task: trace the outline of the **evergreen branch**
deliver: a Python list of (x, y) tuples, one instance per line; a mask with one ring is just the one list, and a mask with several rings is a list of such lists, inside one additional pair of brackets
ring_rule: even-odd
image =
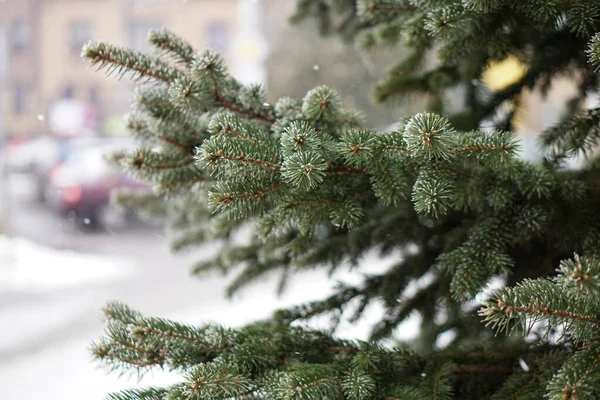
[(218, 362), (199, 365), (193, 368), (188, 375), (186, 382), (194, 395), (198, 398), (228, 398), (246, 395), (254, 389), (251, 380), (244, 374), (240, 373), (236, 366)]
[(220, 149), (216, 154), (216, 159), (222, 158), (231, 161), (237, 161), (250, 164), (268, 168), (276, 170), (280, 170), (282, 166), (281, 165), (250, 157), (248, 157), (243, 153), (238, 156), (228, 155), (224, 155)]
[(275, 122), (275, 118), (271, 115), (255, 111), (245, 107), (236, 104), (229, 99), (219, 90), (219, 86), (223, 79), (227, 77), (227, 74), (223, 59), (219, 55), (210, 51), (206, 51), (202, 54), (196, 56), (192, 64), (192, 70), (200, 72), (206, 73), (211, 86), (210, 91), (217, 106), (245, 116), (249, 118), (261, 120), (271, 124)]
[(568, 289), (577, 289), (581, 290), (583, 294), (597, 293), (600, 288), (600, 261), (597, 257), (591, 256), (581, 257), (575, 253), (573, 260), (565, 260), (561, 261), (560, 266), (557, 270), (560, 274), (554, 279), (557, 283)]
[(458, 375), (472, 374), (476, 375), (481, 374), (507, 374), (513, 371), (513, 369), (511, 366), (501, 365), (458, 365), (454, 368), (453, 372)]
[(124, 356), (118, 356), (110, 354), (106, 354), (103, 358), (109, 360), (122, 362), (138, 368), (146, 368), (155, 366), (162, 365), (158, 360), (148, 360), (140, 359), (134, 356), (130, 357)]
[(194, 159), (192, 157), (188, 157), (181, 160), (180, 157), (176, 157), (172, 158), (152, 151), (148, 149), (140, 149), (128, 158), (127, 162), (131, 165), (131, 167), (137, 170), (143, 170), (147, 169), (154, 170), (163, 170), (183, 168), (188, 166), (194, 163)]
[(558, 372), (554, 374), (547, 387), (548, 393), (548, 398), (554, 400), (573, 400), (591, 398), (597, 397), (598, 393), (595, 383), (600, 375), (600, 355), (597, 347), (578, 350), (566, 361)]
[(320, 301), (312, 302), (308, 304), (284, 310), (279, 310), (276, 315), (277, 320), (280, 318), (287, 323), (300, 319), (308, 319), (314, 316), (336, 309), (340, 309), (350, 301), (364, 293), (364, 290), (353, 287), (342, 287), (337, 290), (337, 292), (328, 298)]
[(262, 360), (273, 361), (278, 362), (279, 360), (277, 358), (268, 356), (260, 355), (244, 355), (246, 356), (241, 356), (240, 359), (245, 359)]
[(275, 173), (283, 168), (279, 158), (266, 151), (264, 147), (260, 142), (257, 144), (251, 141), (243, 140), (235, 136), (231, 137), (223, 135), (213, 135), (200, 147), (196, 157), (202, 167), (206, 167), (211, 168), (220, 180), (224, 178), (235, 179), (237, 174), (234, 170), (249, 171), (251, 167), (254, 172), (261, 170), (265, 173)]
[(162, 197), (154, 193), (149, 193), (145, 191), (132, 190), (128, 189), (113, 190), (111, 194), (111, 202), (125, 209), (134, 209), (139, 210), (141, 214), (151, 217), (166, 217), (169, 212), (169, 206)]
[(588, 156), (597, 146), (600, 142), (600, 130), (598, 126), (600, 122), (600, 108), (597, 108), (588, 110), (583, 114), (568, 117), (553, 127), (545, 131), (541, 136), (541, 144), (550, 151), (551, 160), (555, 162), (562, 162), (563, 160), (581, 155)]
[(523, 393), (527, 391), (536, 380), (535, 376), (529, 380), (526, 384), (520, 387), (515, 391), (511, 394), (508, 400), (517, 400)]
[(408, 148), (400, 146), (393, 146), (389, 145), (391, 146), (386, 146), (374, 147), (373, 149), (377, 151), (395, 151), (406, 152), (410, 152), (410, 150)]
[[(409, 186), (408, 180), (402, 170), (398, 168), (393, 169), (388, 166), (379, 166), (376, 172), (371, 179), (372, 181), (372, 187), (375, 195), (381, 199), (385, 205), (393, 205), (397, 207), (404, 200), (406, 200)], [(382, 175), (383, 179), (378, 175)]]
[(415, 10), (414, 9), (416, 8), (412, 7), (405, 6), (398, 4), (378, 4), (374, 2), (370, 2), (365, 8), (369, 10), (370, 11), (378, 10), (391, 11), (401, 11), (399, 12)]
[(235, 195), (226, 196), (222, 201), (223, 203), (228, 204), (236, 200), (253, 198), (258, 197), (263, 197), (272, 192), (280, 190), (286, 186), (286, 183), (280, 183), (263, 190), (259, 190), (247, 193)]
[(572, 396), (580, 391), (577, 389), (582, 386), (585, 382), (593, 373), (597, 371), (600, 366), (600, 356), (596, 356), (592, 364), (587, 368), (574, 385), (564, 387), (562, 391), (566, 396)]
[(542, 317), (546, 318), (550, 317), (554, 317), (566, 320), (571, 320), (584, 322), (600, 326), (600, 320), (595, 316), (590, 316), (582, 314), (558, 310), (555, 310), (549, 307), (536, 306), (524, 307), (509, 305), (501, 301), (498, 301), (498, 307), (504, 311), (510, 318), (513, 313), (522, 314), (527, 317)]
[(339, 377), (334, 377), (330, 378), (325, 378), (314, 381), (301, 386), (296, 387), (295, 390), (299, 392), (302, 397), (302, 393), (311, 388), (320, 385), (331, 382), (335, 382), (339, 381)]
[(199, 136), (198, 128), (199, 128), (193, 120), (179, 110), (175, 109), (167, 97), (169, 94), (161, 90), (151, 89), (141, 89), (137, 93), (136, 103), (141, 107), (163, 123), (166, 121), (170, 121), (180, 126), (188, 136)]
[(389, 15), (389, 12), (399, 13), (415, 11), (417, 9), (413, 6), (399, 2), (387, 0), (358, 0), (357, 13), (360, 17), (374, 17), (376, 12), (383, 12)]
[(220, 64), (220, 59), (214, 56), (215, 61), (211, 60), (205, 63), (204, 67), (206, 71), (208, 71), (212, 85), (212, 91), (215, 98), (218, 101), (222, 100), (221, 96), (218, 89), (218, 83), (217, 79), (215, 75), (215, 68), (221, 68), (219, 64)]
[(306, 201), (302, 201), (289, 203), (285, 205), (285, 208), (290, 209), (288, 208), (303, 207), (307, 206), (324, 205), (329, 205), (334, 204), (337, 202), (333, 200), (308, 200)]
[[(147, 140), (158, 139), (159, 142), (163, 142), (181, 150), (185, 154), (195, 154), (195, 147), (201, 144), (200, 140), (194, 139), (192, 144), (186, 140), (187, 141), (182, 141), (180, 135), (174, 135), (173, 129), (169, 129), (164, 122), (159, 126), (152, 125), (147, 119), (137, 115), (129, 115), (126, 122), (126, 128), (137, 137), (146, 139)], [(189, 128), (184, 126), (183, 128), (188, 131), (186, 133), (190, 133)], [(192, 137), (196, 137), (196, 131), (192, 132)]]
[(109, 75), (115, 72), (119, 78), (129, 71), (133, 76), (134, 81), (144, 78), (154, 79), (161, 82), (168, 83), (175, 81), (181, 74), (180, 72), (165, 62), (157, 58), (150, 57), (142, 53), (126, 49), (100, 42), (90, 42), (82, 48), (82, 57), (87, 58), (93, 67), (98, 65), (100, 69), (107, 68)]
[[(568, 291), (564, 291), (556, 282), (541, 278), (536, 280), (526, 279), (513, 288), (507, 288), (497, 291), (479, 312), (484, 317), (488, 325), (500, 329), (509, 329), (512, 322), (523, 326), (525, 333), (529, 332), (535, 323), (544, 320), (548, 320), (550, 329), (553, 325), (563, 324), (569, 333), (576, 341), (587, 343), (600, 331), (600, 321), (597, 317), (600, 313), (598, 307), (589, 296), (575, 296)], [(511, 328), (515, 329), (516, 325)]]
[(381, 102), (385, 101), (395, 96), (407, 96), (413, 93), (420, 93), (425, 92), (431, 94), (439, 93), (444, 87), (432, 87), (433, 82), (446, 82), (447, 85), (454, 79), (458, 77), (458, 71), (452, 67), (443, 66), (439, 68), (425, 73), (419, 76), (409, 74), (422, 60), (424, 53), (418, 52), (404, 62), (389, 70), (385, 73), (385, 78), (378, 83), (375, 88), (375, 95), (376, 101)]
[[(165, 338), (172, 339), (177, 339), (191, 342), (191, 343), (200, 345), (205, 346), (213, 346), (210, 343), (198, 337), (193, 336), (189, 334), (183, 334), (175, 332), (171, 329), (165, 330), (154, 328), (147, 326), (139, 326), (144, 324), (137, 323), (139, 325), (131, 330), (131, 334), (137, 337), (141, 340), (145, 338), (149, 335), (153, 335)], [(209, 347), (204, 350), (206, 351), (210, 351), (215, 349)]]
[(289, 264), (289, 256), (287, 255), (270, 257), (265, 260), (261, 260), (258, 251), (246, 260), (246, 266), (242, 272), (229, 284), (226, 290), (226, 295), (229, 299), (240, 290), (251, 282), (256, 280), (277, 268), (283, 265)]
[(254, 184), (255, 189), (248, 191), (248, 187), (242, 188), (239, 183), (229, 182), (221, 182), (214, 190), (209, 192), (209, 203), (214, 206), (220, 211), (227, 209), (231, 212), (239, 216), (246, 216), (247, 214), (256, 212), (257, 208), (261, 211), (265, 208), (264, 200), (267, 196), (285, 188), (289, 185), (284, 182), (280, 182), (272, 183), (271, 186)]
[(346, 166), (332, 166), (324, 171), (327, 173), (329, 173), (337, 175), (358, 174), (369, 176), (371, 176), (371, 173), (363, 169), (354, 167)]
[[(279, 313), (278, 317), (235, 330), (179, 325), (166, 320), (148, 319), (118, 304), (107, 311), (107, 338), (93, 348), (94, 355), (114, 369), (160, 365), (184, 372), (184, 381), (158, 394), (149, 389), (148, 395), (175, 399), (294, 398), (301, 400), (390, 398), (422, 400), (530, 398), (600, 398), (600, 366), (597, 349), (600, 326), (598, 241), (600, 236), (596, 207), (598, 160), (589, 156), (586, 169), (565, 171), (558, 162), (580, 154), (594, 155), (599, 142), (595, 109), (576, 116), (585, 98), (597, 91), (596, 65), (600, 40), (588, 40), (600, 24), (600, 5), (593, 2), (526, 0), (511, 5), (503, 0), (358, 0), (301, 0), (304, 15), (316, 15), (328, 22), (336, 11), (352, 36), (366, 31), (367, 44), (403, 42), (414, 54), (390, 72), (379, 88), (381, 97), (410, 93), (426, 94), (435, 113), (423, 113), (401, 120), (396, 132), (382, 134), (365, 128), (359, 114), (344, 108), (340, 94), (324, 85), (309, 91), (303, 99), (281, 99), (271, 106), (261, 85), (242, 85), (229, 74), (223, 58), (210, 50), (195, 55), (187, 43), (165, 31), (150, 36), (164, 57), (157, 59), (102, 44), (90, 44), (84, 52), (93, 65), (119, 75), (130, 72), (137, 79), (157, 80), (159, 85), (139, 91), (133, 133), (149, 149), (122, 160), (157, 185), (159, 196), (147, 200), (163, 204), (183, 232), (173, 247), (186, 247), (212, 239), (227, 239), (249, 218), (260, 226), (248, 245), (227, 245), (212, 259), (200, 263), (194, 272), (241, 270), (228, 289), (230, 293), (273, 272), (281, 271), (280, 291), (293, 272), (317, 266), (329, 267), (331, 272), (343, 265), (359, 266), (372, 249), (403, 260), (351, 287), (340, 286), (331, 297)], [(517, 159), (514, 136), (506, 132), (461, 132), (486, 126), (510, 131), (524, 89), (548, 90), (557, 76), (567, 75), (576, 80), (577, 91), (563, 121), (545, 136), (552, 157), (542, 167)], [(290, 321), (329, 313), (335, 325), (352, 308), (354, 323), (376, 299), (382, 302), (385, 312), (373, 331), (375, 340), (390, 337), (400, 322), (417, 312), (422, 318), (419, 335), (412, 344), (423, 351), (422, 356), (369, 343), (335, 340), (331, 335), (289, 326)], [(528, 341), (498, 340), (504, 346), (465, 350), (459, 345), (487, 337), (461, 301), (479, 294), (493, 276), (500, 275), (508, 285), (547, 273), (553, 278), (525, 281), (496, 291), (480, 312), (490, 327), (540, 333), (539, 342), (556, 341), (558, 346), (541, 346)], [(488, 88), (481, 79), (498, 64), (517, 60), (525, 70), (513, 83), (499, 89)], [(439, 351), (435, 345), (442, 332), (455, 333), (451, 352)], [(575, 251), (585, 254), (562, 262), (555, 276), (552, 265)], [(139, 400), (146, 393), (130, 391), (117, 400)], [(168, 56), (186, 65), (187, 72), (168, 64)], [(429, 52), (438, 56), (438, 64), (428, 70)]]
[(416, 115), (408, 121), (405, 127), (404, 134), (404, 139), (407, 144), (407, 148), (413, 153), (413, 157), (417, 157), (429, 160), (434, 159), (445, 159), (449, 158), (450, 152), (450, 148), (453, 142), (454, 130), (447, 119), (431, 113), (421, 113)]
[(341, 381), (334, 368), (327, 365), (297, 365), (291, 373), (286, 374), (282, 378), (277, 391), (280, 393), (281, 398), (300, 400), (311, 396), (318, 396), (321, 398), (337, 398), (343, 395), (340, 386)]
[(156, 354), (154, 349), (144, 348), (127, 340), (126, 340), (113, 336), (111, 340), (123, 346), (145, 355), (151, 355)]
[(410, 297), (401, 298), (401, 301), (397, 302), (396, 306), (391, 308), (386, 311), (386, 315), (383, 321), (376, 325), (371, 332), (370, 337), (373, 340), (378, 340), (389, 335), (392, 330), (408, 317), (413, 310), (423, 307), (427, 300), (439, 287), (442, 281), (436, 278), (433, 282)]
[(466, 273), (465, 278), (458, 292), (459, 293), (465, 293), (468, 286), (475, 271), (475, 269), (480, 268), (480, 266), (476, 265), (475, 262), (472, 262)]
[(509, 152), (515, 149), (512, 147), (502, 145), (495, 146), (491, 145), (487, 146), (483, 145), (478, 146), (474, 145), (470, 145), (459, 149), (451, 149), (450, 151), (454, 153), (471, 152), (487, 152), (492, 151)]
[(257, 119), (262, 120), (271, 124), (275, 122), (275, 117), (263, 113), (259, 113), (242, 107), (234, 104), (219, 96), (217, 96), (216, 99), (217, 104), (221, 107), (237, 113), (245, 116), (249, 118)]
[(172, 240), (170, 244), (170, 248), (172, 252), (179, 252), (184, 249), (189, 247), (196, 246), (200, 243), (207, 241), (210, 237), (209, 233), (206, 229), (202, 229), (192, 232), (188, 232), (184, 234), (179, 237)]
[(107, 396), (107, 400), (164, 400), (167, 396), (169, 392), (169, 388), (162, 388), (148, 387), (150, 388), (138, 389), (132, 389), (126, 390), (116, 393), (112, 393)]
[(95, 357), (100, 360), (109, 363), (124, 363), (137, 368), (147, 368), (155, 366), (163, 367), (167, 364), (168, 350), (153, 343), (151, 348), (145, 349), (131, 343), (127, 340), (122, 339), (112, 334), (111, 341), (102, 346), (97, 346), (92, 349)]
[(183, 151), (188, 154), (195, 154), (195, 151), (196, 147), (201, 145), (201, 143), (196, 144), (192, 146), (189, 146), (185, 144), (179, 142), (174, 139), (167, 136), (163, 134), (157, 134), (156, 137), (158, 139), (177, 147)]
[(589, 62), (596, 65), (596, 72), (600, 66), (600, 33), (596, 33), (590, 40), (589, 45), (587, 52), (589, 58)]
[(261, 140), (249, 136), (244, 132), (240, 129), (236, 129), (235, 127), (227, 126), (217, 126), (214, 128), (220, 135), (230, 135), (253, 143), (261, 147), (271, 154), (274, 158), (278, 158), (279, 156), (273, 146)]
[(169, 54), (174, 55), (179, 61), (184, 63), (189, 66), (193, 60), (195, 51), (191, 45), (181, 38), (168, 30), (163, 28), (164, 29), (150, 31), (148, 41), (157, 48), (164, 51)]
[(164, 192), (168, 193), (174, 189), (178, 187), (186, 187), (190, 186), (194, 184), (206, 182), (214, 182), (214, 179), (209, 177), (199, 176), (194, 176), (196, 177), (177, 179), (170, 179), (162, 184), (161, 188)]
[(302, 107), (302, 111), (313, 126), (318, 121), (330, 121), (340, 117), (342, 100), (339, 94), (334, 90), (326, 86), (319, 86), (309, 91), (303, 99)]
[[(466, 292), (475, 271), (478, 267), (474, 260), (471, 260), (470, 266), (468, 268), (463, 280), (462, 281), (462, 285), (457, 293), (464, 293)], [(478, 254), (481, 254), (489, 247), (493, 240), (493, 237), (489, 237), (478, 249)]]
[(141, 317), (140, 313), (135, 311), (123, 304), (119, 302), (115, 301), (111, 301), (102, 310), (104, 315), (108, 321), (116, 321), (126, 325), (131, 323), (135, 321), (136, 319)]

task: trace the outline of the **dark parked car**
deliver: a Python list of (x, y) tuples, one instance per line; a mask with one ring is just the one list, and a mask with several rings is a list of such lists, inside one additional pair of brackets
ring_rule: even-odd
[(106, 159), (107, 155), (113, 152), (130, 148), (132, 145), (130, 141), (111, 140), (96, 142), (87, 146), (78, 146), (72, 147), (64, 159), (53, 168), (50, 175), (46, 195), (49, 205), (62, 216), (73, 216), (87, 225), (111, 228), (120, 228), (128, 216), (124, 211), (112, 206), (109, 202), (112, 190), (122, 188), (137, 190), (151, 190), (147, 184), (138, 182), (122, 172), (119, 168), (108, 163)]
[(47, 199), (48, 189), (48, 185), (55, 170), (63, 164), (71, 151), (75, 151), (77, 148), (90, 146), (96, 143), (101, 143), (102, 139), (94, 137), (74, 138), (59, 138), (46, 136), (38, 139), (34, 139), (29, 147), (31, 155), (31, 171), (35, 187), (35, 197), (38, 202), (45, 203)]

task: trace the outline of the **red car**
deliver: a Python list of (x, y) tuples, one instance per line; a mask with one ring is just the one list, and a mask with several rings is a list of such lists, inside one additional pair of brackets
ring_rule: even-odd
[(135, 181), (117, 167), (109, 164), (106, 159), (106, 155), (121, 150), (129, 150), (132, 146), (130, 141), (112, 141), (86, 146), (78, 147), (69, 153), (64, 160), (53, 168), (49, 179), (47, 197), (50, 206), (62, 216), (72, 216), (90, 226), (98, 226), (112, 228), (117, 228), (122, 225), (127, 214), (110, 204), (110, 198), (112, 190), (122, 188), (147, 191), (152, 190), (148, 184)]

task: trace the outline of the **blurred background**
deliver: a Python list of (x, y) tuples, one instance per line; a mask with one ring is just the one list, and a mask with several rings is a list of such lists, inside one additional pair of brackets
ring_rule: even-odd
[[(224, 300), (225, 277), (190, 279), (188, 272), (189, 263), (214, 252), (210, 245), (189, 254), (175, 256), (169, 253), (164, 221), (144, 219), (134, 213), (112, 207), (108, 200), (114, 188), (153, 189), (109, 167), (102, 157), (109, 151), (133, 147), (122, 124), (122, 115), (127, 112), (133, 88), (126, 78), (118, 82), (92, 70), (80, 58), (81, 47), (88, 41), (97, 39), (144, 51), (151, 51), (145, 40), (149, 30), (167, 27), (199, 48), (211, 47), (224, 55), (234, 75), (243, 83), (260, 82), (268, 87), (270, 102), (282, 96), (302, 97), (310, 88), (323, 83), (339, 90), (348, 106), (364, 110), (369, 127), (388, 130), (399, 118), (423, 110), (424, 103), (417, 98), (399, 104), (374, 106), (368, 93), (386, 68), (403, 57), (401, 48), (364, 53), (337, 38), (321, 38), (311, 23), (292, 26), (287, 22), (296, 0), (0, 0), (0, 353), (0, 385), (3, 399), (101, 399), (109, 391), (136, 385), (138, 377), (112, 377), (94, 365), (86, 348), (102, 334), (100, 308), (109, 300), (121, 300), (145, 313), (197, 323), (213, 321), (236, 326), (269, 315), (275, 308), (325, 296), (335, 282), (328, 281), (325, 272), (313, 272), (295, 280), (284, 296), (275, 297), (275, 282), (266, 281), (233, 300)], [(520, 128), (527, 157), (537, 157), (533, 133), (554, 122), (571, 90), (568, 81), (554, 86), (546, 102), (533, 92)], [(500, 86), (520, 69), (510, 64), (499, 67), (487, 80)], [(361, 325), (342, 329), (343, 335), (365, 337)], [(157, 371), (143, 380), (158, 383), (173, 378)], [(375, 268), (385, 268), (385, 260), (367, 259)], [(337, 279), (356, 279), (349, 274)], [(405, 335), (415, 335), (407, 328)]]

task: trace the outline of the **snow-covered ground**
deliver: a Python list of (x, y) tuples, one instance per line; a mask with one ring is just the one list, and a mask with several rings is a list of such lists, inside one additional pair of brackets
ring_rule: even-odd
[[(310, 271), (293, 280), (285, 294), (278, 299), (275, 295), (277, 276), (253, 286), (233, 300), (224, 300), (224, 292), (227, 282), (223, 277), (207, 277), (199, 280), (186, 277), (186, 261), (177, 259), (165, 253), (160, 268), (150, 268), (146, 262), (133, 256), (111, 256), (54, 249), (19, 237), (13, 238), (0, 237), (0, 366), (0, 384), (3, 400), (15, 400), (39, 398), (69, 400), (81, 399), (94, 400), (104, 398), (107, 392), (147, 383), (158, 384), (169, 383), (178, 377), (158, 371), (146, 375), (140, 383), (135, 375), (119, 377), (101, 370), (92, 362), (88, 349), (90, 343), (101, 335), (102, 327), (99, 308), (110, 299), (122, 300), (148, 314), (171, 318), (190, 323), (216, 322), (233, 326), (268, 317), (275, 309), (326, 296), (337, 280), (355, 283), (361, 274), (345, 272), (328, 279), (325, 271)], [(339, 334), (343, 337), (366, 337), (369, 327), (382, 313), (375, 305), (370, 311), (367, 318), (356, 326), (342, 325)], [(384, 268), (385, 264), (372, 256), (365, 263), (371, 265), (370, 272)], [(328, 320), (312, 321), (312, 326), (325, 328)], [(409, 335), (415, 329), (401, 329)]]
[(127, 273), (126, 266), (123, 259), (116, 257), (83, 254), (70, 250), (56, 250), (19, 237), (11, 238), (0, 236), (0, 289), (9, 287), (24, 292), (38, 292), (48, 290), (55, 290), (85, 284), (91, 282), (100, 282), (117, 279)]
[[(148, 374), (139, 383), (136, 376), (109, 374), (94, 363), (88, 350), (90, 343), (102, 335), (101, 307), (109, 300), (120, 300), (148, 315), (164, 317), (195, 324), (214, 322), (232, 326), (240, 326), (248, 322), (269, 317), (275, 309), (326, 297), (338, 280), (350, 283), (357, 282), (365, 271), (373, 273), (389, 265), (372, 254), (364, 260), (365, 268), (351, 273), (341, 268), (339, 273), (329, 278), (325, 270), (307, 271), (291, 279), (286, 292), (280, 297), (275, 296), (279, 275), (274, 275), (248, 288), (231, 300), (223, 298), (229, 278), (218, 276), (189, 277), (189, 266), (194, 262), (215, 252), (216, 248), (208, 246), (188, 254), (176, 256), (170, 254), (166, 237), (159, 231), (133, 229), (117, 234), (79, 231), (44, 208), (30, 201), (33, 191), (30, 177), (22, 174), (10, 175), (12, 231), (17, 235), (11, 239), (0, 236), (0, 351), (0, 400), (45, 399), (76, 400), (101, 400), (109, 392), (142, 384), (166, 384), (177, 380), (176, 376), (156, 370)], [(374, 305), (359, 325), (342, 324), (338, 332), (341, 337), (365, 338), (371, 325), (381, 316), (381, 309)], [(327, 328), (328, 318), (310, 322), (312, 327)], [(405, 336), (414, 335), (415, 330), (410, 327), (398, 330)]]

